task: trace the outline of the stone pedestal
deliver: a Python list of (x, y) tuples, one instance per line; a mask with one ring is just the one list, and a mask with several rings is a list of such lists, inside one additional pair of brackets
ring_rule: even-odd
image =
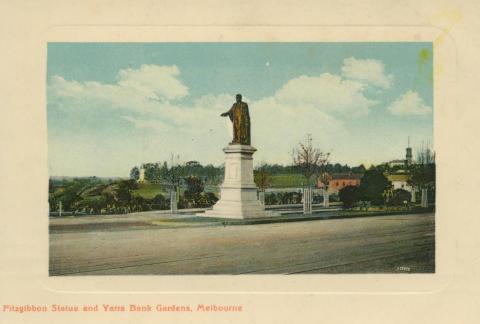
[(249, 145), (230, 145), (222, 150), (226, 153), (225, 162), (225, 176), (223, 184), (221, 185), (220, 200), (214, 205), (212, 210), (209, 210), (202, 214), (197, 215), (206, 216), (241, 219), (248, 218), (254, 218), (276, 216), (277, 214), (265, 211), (263, 204), (257, 199), (257, 188), (254, 182), (253, 173), (253, 155), (256, 149)]

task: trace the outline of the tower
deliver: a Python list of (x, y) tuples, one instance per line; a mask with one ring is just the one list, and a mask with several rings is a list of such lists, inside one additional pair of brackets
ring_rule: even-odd
[(408, 136), (408, 144), (406, 150), (406, 162), (407, 166), (412, 164), (412, 148), (410, 146), (410, 139)]
[(145, 169), (143, 164), (142, 164), (139, 171), (139, 177), (138, 182), (140, 183), (144, 183), (145, 181)]

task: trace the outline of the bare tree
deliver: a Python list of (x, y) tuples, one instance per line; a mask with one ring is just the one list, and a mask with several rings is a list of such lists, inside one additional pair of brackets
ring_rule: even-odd
[(420, 165), (430, 165), (435, 163), (435, 153), (431, 147), (430, 141), (426, 143), (422, 142), (422, 146), (420, 150), (418, 150), (416, 163)]
[(424, 144), (422, 142), (422, 147), (417, 155), (417, 159), (416, 163), (409, 167), (410, 175), (409, 183), (413, 189), (412, 195), (415, 195), (415, 190), (420, 190), (421, 194), (421, 207), (428, 207), (428, 190), (435, 190), (436, 167), (435, 166), (435, 153), (431, 148), (430, 143)]
[(307, 184), (310, 185), (313, 176), (318, 176), (322, 170), (322, 167), (327, 163), (330, 153), (326, 153), (317, 148), (313, 146), (311, 134), (307, 134), (307, 139), (305, 143), (299, 143), (299, 147), (293, 150), (293, 160), (294, 164), (300, 171), (307, 181)]
[(306, 179), (307, 185), (303, 190), (303, 214), (312, 214), (312, 194), (311, 181), (313, 177), (317, 178), (326, 163), (330, 154), (323, 152), (320, 149), (313, 147), (311, 134), (308, 134), (306, 143), (299, 143), (298, 148), (293, 150), (293, 160), (294, 164), (300, 171)]

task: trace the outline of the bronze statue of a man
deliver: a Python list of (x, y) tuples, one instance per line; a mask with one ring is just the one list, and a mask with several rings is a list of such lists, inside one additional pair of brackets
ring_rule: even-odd
[(222, 117), (229, 116), (229, 117), (233, 124), (233, 139), (230, 145), (235, 144), (251, 145), (250, 126), (250, 122), (249, 111), (247, 103), (242, 102), (242, 95), (237, 93), (236, 98), (236, 103), (233, 104), (229, 111), (221, 114)]

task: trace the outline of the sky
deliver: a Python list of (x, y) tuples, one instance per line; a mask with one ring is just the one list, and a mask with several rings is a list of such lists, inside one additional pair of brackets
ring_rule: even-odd
[(310, 134), (316, 147), (330, 154), (330, 162), (355, 166), (361, 164), (370, 165), (404, 157), (408, 138), (414, 151), (424, 142), (433, 143), (433, 56), (431, 43), (405, 42), (401, 43), (49, 43), (47, 67), (47, 108), (49, 171), (51, 176), (98, 176), (103, 177), (128, 176), (132, 167), (145, 163), (169, 160), (173, 154), (184, 162), (195, 160), (203, 164), (222, 165), (224, 157), (222, 150), (232, 138), (231, 122), (219, 116), (231, 107), (238, 92), (249, 105), (252, 129), (252, 145), (258, 149), (253, 158), (256, 164), (267, 163), (292, 164), (292, 150)]

